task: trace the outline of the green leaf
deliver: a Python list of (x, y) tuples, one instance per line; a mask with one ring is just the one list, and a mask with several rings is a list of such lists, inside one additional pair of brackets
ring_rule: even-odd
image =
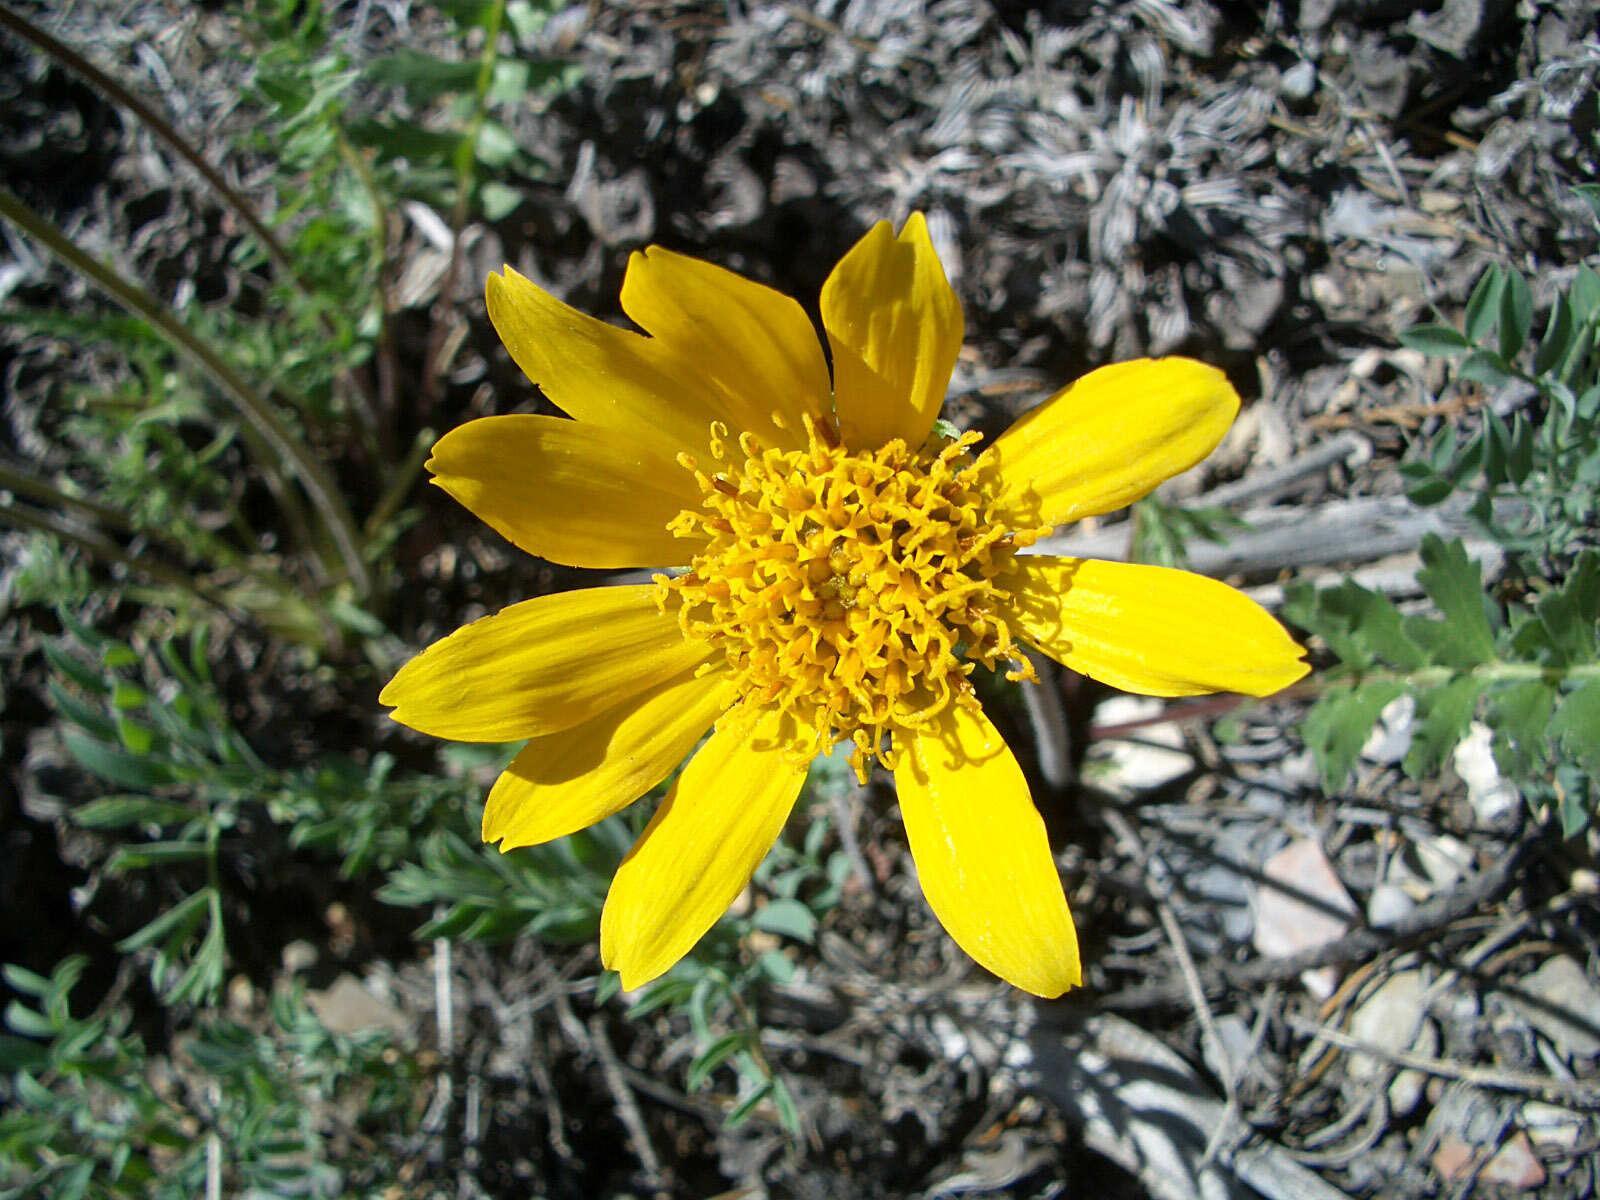
[(0, 1037), (0, 1074), (9, 1075), (19, 1071), (41, 1071), (50, 1064), (50, 1052), (36, 1040), (6, 1035)]
[(1415, 504), (1421, 507), (1433, 507), (1449, 498), (1456, 489), (1451, 481), (1437, 473), (1428, 462), (1408, 462), (1400, 465), (1399, 470), (1406, 483), (1407, 496)]
[(1538, 375), (1543, 375), (1556, 369), (1564, 361), (1572, 345), (1574, 328), (1571, 306), (1566, 296), (1559, 293), (1555, 297), (1547, 324), (1534, 358), (1534, 372)]
[(373, 147), (386, 157), (404, 159), (416, 165), (451, 164), (457, 150), (462, 144), (465, 135), (460, 132), (441, 133), (427, 130), (413, 124), (367, 120), (352, 123), (348, 132), (352, 141), (359, 145)]
[(479, 206), (484, 216), (488, 221), (497, 222), (505, 219), (520, 206), (524, 198), (522, 192), (505, 184), (493, 180), (482, 183), (478, 188), (477, 193)]
[(596, 984), (592, 1003), (595, 1008), (600, 1008), (612, 998), (621, 992), (620, 974), (614, 971), (605, 971), (600, 976)]
[(519, 148), (514, 136), (503, 124), (490, 120), (485, 120), (481, 124), (475, 146), (475, 153), (479, 162), (491, 167), (504, 167), (518, 152)]
[(162, 996), (165, 1003), (172, 1005), (188, 1002), (204, 1002), (213, 997), (222, 984), (225, 970), (225, 937), (220, 902), (215, 892), (209, 890), (209, 923), (204, 937), (189, 966)]
[(77, 730), (62, 729), (62, 739), (72, 757), (88, 771), (114, 784), (138, 790), (156, 789), (173, 784), (175, 776), (169, 764), (111, 747)]
[(106, 871), (114, 873), (123, 871), (144, 869), (200, 860), (208, 857), (209, 851), (205, 843), (184, 841), (161, 841), (121, 847), (116, 851), (106, 865)]
[(1402, 763), (1402, 769), (1409, 778), (1418, 779), (1436, 770), (1445, 757), (1464, 737), (1474, 715), (1478, 701), (1490, 681), (1475, 675), (1465, 675), (1418, 697), (1417, 708), (1422, 717), (1414, 727), (1411, 745)]
[(1591, 324), (1600, 314), (1600, 275), (1585, 266), (1580, 266), (1575, 273), (1568, 295), (1573, 306), (1574, 324), (1579, 327)]
[(1580, 184), (1574, 186), (1573, 190), (1590, 205), (1598, 219), (1600, 219), (1600, 184)]
[(814, 940), (818, 924), (815, 916), (804, 903), (791, 899), (775, 899), (762, 906), (752, 915), (751, 924), (756, 929), (785, 936), (809, 944)]
[(134, 825), (152, 824), (162, 826), (186, 822), (198, 816), (195, 810), (184, 804), (141, 796), (110, 796), (86, 803), (71, 810), (69, 814), (74, 823), (86, 828), (113, 828)]
[(17, 1001), (12, 1001), (5, 1010), (5, 1023), (11, 1030), (28, 1037), (50, 1039), (54, 1037), (57, 1031), (55, 1024), (40, 1013), (23, 1005)]
[(119, 952), (128, 953), (160, 943), (166, 943), (188, 936), (198, 924), (210, 903), (211, 888), (202, 888), (115, 945)]
[(1456, 357), (1471, 349), (1471, 342), (1454, 328), (1438, 324), (1420, 326), (1399, 332), (1398, 339), (1402, 345), (1431, 357)]
[(1324, 791), (1331, 795), (1342, 787), (1383, 708), (1405, 691), (1403, 685), (1394, 680), (1377, 680), (1355, 685), (1342, 685), (1331, 689), (1313, 708), (1303, 724), (1303, 735), (1320, 767)]
[(1521, 487), (1533, 472), (1535, 465), (1536, 441), (1536, 431), (1533, 425), (1519, 412), (1513, 416), (1509, 432), (1506, 459), (1506, 474), (1512, 484)]
[(128, 682), (117, 682), (113, 688), (111, 700), (113, 707), (119, 710), (126, 711), (136, 709), (144, 705), (148, 700), (148, 695), (143, 688)]
[(1526, 342), (1532, 325), (1532, 295), (1527, 283), (1519, 271), (1506, 268), (1504, 286), (1500, 297), (1499, 342), (1500, 354), (1508, 363), (1514, 361)]
[(402, 49), (393, 54), (372, 60), (365, 69), (368, 77), (373, 83), (398, 85), (404, 89), (408, 98), (414, 103), (425, 105), (445, 93), (474, 90), (479, 67), (475, 61), (451, 62), (407, 49)]
[(771, 1081), (773, 1102), (783, 1127), (793, 1137), (798, 1138), (802, 1131), (801, 1119), (798, 1107), (789, 1089), (781, 1077), (774, 1076)]
[(1504, 287), (1504, 279), (1498, 266), (1492, 264), (1483, 272), (1470, 297), (1464, 314), (1464, 332), (1470, 343), (1482, 345), (1498, 320), (1500, 312), (1500, 297)]
[(1496, 760), (1503, 773), (1515, 779), (1527, 779), (1543, 759), (1549, 722), (1558, 698), (1555, 687), (1541, 679), (1515, 683), (1496, 689), (1489, 694), (1486, 722), (1495, 732), (1494, 747)]
[(1593, 550), (1584, 550), (1569, 570), (1565, 584), (1536, 600), (1535, 610), (1551, 645), (1559, 654), (1558, 665), (1567, 666), (1593, 661), (1597, 653), (1597, 625), (1600, 621), (1600, 554)]
[(749, 1030), (739, 1030), (716, 1037), (692, 1062), (687, 1072), (686, 1085), (690, 1092), (698, 1091), (706, 1082), (712, 1072), (728, 1058), (751, 1044), (752, 1036)]
[(111, 685), (101, 673), (73, 655), (54, 645), (46, 644), (42, 647), (46, 657), (58, 673), (65, 676), (85, 692), (102, 695), (111, 693)]
[(724, 1120), (727, 1128), (736, 1128), (750, 1117), (758, 1106), (774, 1089), (774, 1080), (768, 1079), (745, 1095), (727, 1114)]
[(17, 964), (8, 964), (0, 968), (0, 974), (13, 989), (21, 993), (38, 997), (44, 997), (52, 988), (51, 980)]
[(1563, 697), (1549, 725), (1549, 736), (1558, 743), (1565, 754), (1582, 765), (1592, 778), (1600, 780), (1600, 680), (1589, 680)]
[(762, 975), (770, 982), (780, 985), (789, 984), (796, 976), (796, 967), (781, 950), (773, 949), (764, 952), (757, 958), (757, 966)]
[(1495, 659), (1495, 637), (1488, 618), (1480, 569), (1470, 557), (1459, 538), (1446, 542), (1433, 533), (1423, 538), (1420, 550), (1424, 566), (1418, 573), (1418, 580), (1445, 618), (1452, 641), (1468, 664), (1486, 663)]
[(120, 669), (136, 666), (140, 660), (137, 655), (126, 643), (110, 642), (103, 647), (101, 653), (102, 664), (109, 669)]
[(435, 6), (452, 19), (461, 31), (475, 28), (487, 28), (494, 5), (494, 0), (434, 0)]
[(96, 707), (92, 707), (80, 700), (53, 678), (46, 684), (52, 706), (60, 715), (98, 740), (109, 741), (115, 737), (115, 724)]
[(1487, 387), (1498, 388), (1516, 377), (1508, 365), (1498, 354), (1479, 350), (1469, 354), (1457, 369), (1458, 378), (1480, 383)]
[(155, 743), (155, 735), (153, 730), (141, 723), (126, 719), (120, 719), (116, 722), (119, 737), (126, 749), (135, 756), (144, 757), (150, 755)]

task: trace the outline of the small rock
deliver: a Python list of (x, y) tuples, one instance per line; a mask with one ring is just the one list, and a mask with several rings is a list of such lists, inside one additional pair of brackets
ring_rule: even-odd
[(315, 965), (319, 956), (317, 948), (308, 941), (297, 939), (286, 944), (281, 951), (281, 960), (284, 971), (291, 976), (304, 971)]
[[(1428, 983), (1420, 971), (1412, 970), (1394, 974), (1360, 1004), (1351, 1017), (1350, 1032), (1355, 1037), (1382, 1050), (1432, 1056), (1438, 1052), (1439, 1036), (1437, 1028), (1426, 1017), (1423, 1003)], [(1398, 1071), (1387, 1088), (1391, 1110), (1397, 1115), (1408, 1115), (1420, 1101), (1426, 1078), (1421, 1071), (1407, 1069)], [(1352, 1051), (1348, 1058), (1347, 1073), (1353, 1084), (1362, 1089), (1394, 1068), (1384, 1059)]]
[(1479, 1176), (1480, 1181), (1500, 1184), (1525, 1191), (1540, 1187), (1546, 1182), (1547, 1176), (1525, 1133), (1520, 1130), (1506, 1141), (1490, 1160)]
[[(1357, 908), (1318, 845), (1308, 838), (1298, 838), (1267, 860), (1262, 869), (1266, 878), (1283, 884), (1286, 890), (1268, 886), (1256, 886), (1254, 904), (1256, 921), (1253, 941), (1257, 950), (1270, 958), (1288, 957), (1326, 944), (1340, 937), (1349, 926)], [(1333, 980), (1329, 971), (1307, 972), (1306, 985), (1323, 998), (1332, 991)]]
[(1600, 1030), (1600, 993), (1578, 963), (1566, 956), (1555, 956), (1522, 980), (1517, 990), (1541, 1002), (1536, 1004), (1512, 994), (1507, 997), (1519, 1014), (1569, 1058), (1589, 1058), (1600, 1054), (1600, 1037), (1593, 1031)]
[[(1543, 1186), (1547, 1177), (1525, 1134), (1519, 1131), (1504, 1142), (1477, 1174), (1478, 1182), (1499, 1184), (1517, 1190), (1526, 1191)], [(1453, 1133), (1445, 1133), (1432, 1157), (1433, 1169), (1448, 1183), (1469, 1175), (1482, 1153), (1482, 1148), (1473, 1146)]]
[(1408, 694), (1395, 698), (1380, 711), (1379, 718), (1361, 751), (1361, 757), (1368, 761), (1382, 765), (1396, 765), (1404, 759), (1412, 744), (1415, 713), (1415, 700)]
[(1415, 910), (1416, 902), (1401, 884), (1385, 882), (1376, 885), (1369, 897), (1367, 907), (1368, 923), (1378, 929), (1391, 925)]
[(1510, 823), (1521, 800), (1517, 789), (1502, 777), (1492, 752), (1492, 732), (1486, 724), (1474, 721), (1469, 728), (1468, 736), (1457, 745), (1453, 757), (1455, 770), (1467, 787), (1469, 801), (1482, 827), (1495, 828)]
[(1561, 1151), (1572, 1151), (1578, 1144), (1586, 1122), (1582, 1115), (1557, 1105), (1535, 1100), (1526, 1102), (1520, 1110), (1518, 1123), (1522, 1126), (1535, 1146)]
[[(1140, 727), (1134, 735), (1138, 741), (1103, 740), (1096, 743), (1094, 754), (1098, 768), (1105, 773), (1096, 780), (1103, 785), (1135, 792), (1146, 791), (1176, 779), (1193, 768), (1193, 758), (1186, 747), (1181, 730), (1172, 722), (1160, 722)], [(1097, 708), (1096, 724), (1115, 726), (1159, 716), (1164, 708), (1161, 701), (1145, 697), (1119, 696), (1106, 700)]]
[(1316, 69), (1314, 64), (1302, 59), (1284, 72), (1279, 82), (1279, 90), (1285, 98), (1293, 100), (1303, 100), (1309, 97), (1315, 89), (1316, 81)]
[(306, 1001), (322, 1025), (334, 1034), (351, 1035), (385, 1030), (403, 1036), (412, 1030), (412, 1022), (406, 1014), (372, 995), (351, 975), (343, 974), (328, 989), (307, 991)]

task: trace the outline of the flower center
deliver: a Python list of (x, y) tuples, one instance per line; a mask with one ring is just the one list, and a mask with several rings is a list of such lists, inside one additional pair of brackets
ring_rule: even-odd
[(897, 755), (884, 744), (897, 731), (926, 724), (953, 702), (975, 703), (968, 677), (975, 659), (991, 669), (1010, 662), (1009, 679), (1034, 678), (994, 602), (1018, 548), (1031, 545), (1046, 529), (1009, 529), (994, 517), (989, 501), (964, 469), (977, 433), (914, 452), (898, 439), (868, 453), (845, 450), (832, 424), (806, 419), (807, 449), (787, 451), (766, 447), (747, 432), (731, 447), (725, 426), (712, 425), (710, 475), (689, 455), (678, 456), (703, 492), (702, 508), (680, 512), (668, 528), (707, 541), (683, 576), (655, 576), (662, 610), (675, 609), (684, 634), (722, 649), (738, 693), (748, 702), (789, 712), (816, 738), (795, 751), (808, 756), (849, 738), (853, 765), (863, 782), (873, 757), (892, 769)]

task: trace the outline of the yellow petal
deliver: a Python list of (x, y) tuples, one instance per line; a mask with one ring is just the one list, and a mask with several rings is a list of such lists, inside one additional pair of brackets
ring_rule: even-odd
[(772, 713), (756, 721), (742, 710), (735, 710), (690, 761), (615, 875), (602, 913), (601, 950), (603, 964), (620, 972), (623, 989), (634, 989), (664, 973), (694, 946), (741, 892), (778, 835), (804, 782), (808, 764), (790, 759), (790, 722)]
[(1124, 691), (1159, 696), (1179, 696), (1227, 690), (1265, 697), (1307, 674), (1303, 652), (1276, 619), (1239, 590), (1200, 575), (1166, 568), (1083, 559), (1025, 556), (1015, 560), (1022, 569), (1000, 609), (1016, 634), (1064, 665)]
[(927, 436), (940, 409), (963, 338), (962, 309), (931, 243), (923, 215), (915, 212), (896, 238), (888, 222), (877, 223), (839, 262), (823, 286), (820, 307), (833, 358), (835, 406), (848, 444), (857, 449), (875, 448), (898, 436), (916, 450)]
[(581, 830), (621, 810), (662, 780), (682, 761), (727, 706), (729, 699), (722, 674), (696, 675), (693, 670), (668, 681), (575, 728), (532, 739), (497, 780), (488, 797), (482, 824), (484, 842), (501, 842), (503, 850), (546, 842)]
[(392, 718), (425, 734), (458, 740), (493, 742), (513, 740), (566, 730), (605, 712), (649, 687), (689, 670), (708, 658), (707, 646), (684, 639), (675, 618), (658, 611), (653, 584), (580, 590), (523, 601), (468, 625), (429, 647), (403, 667), (380, 694), (380, 702), (395, 707)]
[(1051, 999), (1081, 982), (1077, 939), (1060, 878), (1051, 853), (1043, 821), (1034, 807), (1021, 769), (996, 729), (976, 706), (954, 703), (926, 728), (897, 735), (904, 755), (895, 773), (901, 811), (922, 889), (931, 908), (958, 945), (977, 962), (1016, 987)]
[[(800, 413), (820, 416), (831, 408), (829, 375), (815, 329), (800, 305), (791, 298), (712, 264), (653, 246), (631, 255), (621, 291), (622, 309), (653, 338), (653, 347), (673, 362), (676, 375), (709, 390), (732, 431), (751, 430), (772, 445), (805, 445)], [(785, 432), (773, 427), (770, 418), (776, 408), (789, 417)]]
[(703, 389), (675, 374), (645, 336), (590, 317), (553, 297), (508, 266), (502, 275), (489, 275), (485, 297), (490, 318), (513, 360), (556, 406), (580, 421), (626, 432), (637, 440), (654, 443), (659, 454), (670, 459), (679, 449), (699, 449), (705, 445), (711, 421), (721, 415), (706, 404)]
[(978, 469), (998, 471), (997, 491), (1006, 521), (1015, 525), (1051, 526), (1118, 509), (1150, 493), (1158, 484), (1198, 463), (1217, 445), (1238, 412), (1239, 396), (1220, 370), (1192, 360), (1174, 357), (1119, 363), (1093, 371), (1022, 416), (978, 459)]
[(428, 464), (435, 483), (514, 544), (532, 554), (570, 566), (597, 568), (685, 565), (692, 555), (696, 543), (674, 537), (665, 527), (682, 509), (699, 507), (700, 495), (689, 472), (627, 433), (560, 418), (534, 415), (506, 415), (473, 420), (445, 435), (435, 446)]

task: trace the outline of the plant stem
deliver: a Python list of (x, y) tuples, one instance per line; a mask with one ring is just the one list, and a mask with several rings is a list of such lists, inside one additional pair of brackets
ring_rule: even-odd
[[(231, 184), (162, 116), (135, 93), (86, 58), (22, 16), (0, 6), (0, 26), (33, 44), (130, 112), (205, 180), (251, 230), (278, 268), (283, 271), (302, 294), (309, 296), (313, 294), (287, 248), (259, 215), (249, 200)], [(358, 371), (344, 370), (339, 372), (347, 385), (359, 394), (361, 402), (352, 406), (362, 429), (370, 437), (386, 427), (379, 421), (371, 385)], [(324, 329), (331, 337), (336, 330), (326, 313), (318, 314)], [(384, 212), (378, 205), (378, 216), (381, 221)]]
[(139, 97), (74, 50), (20, 15), (0, 6), (0, 26), (31, 43), (82, 77), (114, 102), (130, 111), (206, 180), (209, 185), (236, 211), (281, 268), (293, 276), (294, 264), (286, 249), (245, 198), (224, 179), (217, 170), (186, 142), (166, 120)]
[(0, 214), (46, 246), (58, 259), (90, 280), (128, 310), (154, 325), (182, 352), (208, 371), (250, 426), (278, 454), (298, 480), (319, 513), (346, 572), (361, 597), (368, 595), (372, 584), (362, 554), (359, 532), (334, 482), (261, 396), (211, 347), (173, 316), (154, 296), (81, 250), (60, 230), (39, 216), (9, 190), (0, 186)]
[(126, 568), (150, 579), (182, 590), (215, 607), (242, 624), (253, 624), (248, 617), (211, 588), (183, 572), (161, 562), (129, 554), (110, 540), (92, 532), (74, 529), (52, 514), (28, 510), (8, 501), (0, 505), (0, 521), (25, 529), (49, 534), (78, 546), (93, 555)]

